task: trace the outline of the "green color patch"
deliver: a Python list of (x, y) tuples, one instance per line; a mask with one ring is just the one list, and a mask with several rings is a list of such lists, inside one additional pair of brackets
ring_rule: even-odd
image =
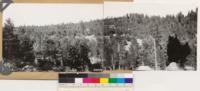
[(109, 83), (117, 83), (117, 78), (109, 78)]

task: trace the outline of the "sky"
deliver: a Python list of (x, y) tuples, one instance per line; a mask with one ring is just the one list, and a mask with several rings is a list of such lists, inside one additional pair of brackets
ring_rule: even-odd
[(38, 26), (45, 25), (55, 24), (66, 23), (70, 23), (68, 22), (76, 23), (82, 21), (87, 21), (91, 20), (102, 19), (105, 17), (116, 17), (125, 15), (128, 13), (137, 13), (144, 14), (150, 16), (157, 15), (155, 16), (160, 16), (173, 15), (178, 13), (181, 12), (186, 15), (191, 9), (195, 10), (198, 3), (198, 0), (134, 0), (134, 2), (105, 2), (103, 7), (103, 4), (11, 4), (3, 13), (3, 21), (4, 21), (9, 18), (11, 18), (15, 25), (15, 26), (26, 25), (40, 25)]
[(55, 24), (64, 23), (70, 23), (68, 22), (76, 23), (82, 21), (86, 21), (98, 19), (102, 19), (103, 17), (103, 4), (12, 4), (9, 6), (3, 12), (3, 21), (4, 21), (9, 18), (13, 21), (15, 26), (26, 25), (40, 25), (38, 26), (45, 25)]
[(160, 16), (173, 15), (178, 13), (181, 12), (185, 15), (191, 10), (195, 10), (197, 5), (198, 5), (198, 0), (134, 0), (134, 2), (105, 2), (104, 5), (104, 17), (114, 17), (126, 15), (128, 13), (137, 13), (144, 14), (150, 16), (155, 16), (153, 15)]

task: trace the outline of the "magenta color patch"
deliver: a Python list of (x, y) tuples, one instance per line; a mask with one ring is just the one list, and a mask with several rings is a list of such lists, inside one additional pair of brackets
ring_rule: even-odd
[(92, 83), (92, 78), (83, 78), (83, 83)]

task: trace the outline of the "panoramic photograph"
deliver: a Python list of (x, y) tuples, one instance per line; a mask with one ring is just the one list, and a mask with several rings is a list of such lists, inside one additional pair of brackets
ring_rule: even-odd
[[(172, 4), (168, 3), (166, 4), (148, 3), (148, 5), (144, 3), (133, 4), (135, 3), (106, 2), (104, 4), (12, 4), (4, 10), (3, 15), (3, 65), (8, 68), (13, 72), (46, 72), (50, 71), (59, 72), (89, 72), (136, 71), (154, 71), (158, 70), (169, 71), (197, 71), (197, 18), (198, 8), (192, 5), (183, 4)], [(171, 8), (168, 8), (169, 4)]]
[(191, 4), (169, 3), (171, 2), (165, 3), (150, 3), (152, 2), (144, 3), (139, 3), (135, 2), (131, 3), (121, 2), (105, 2), (104, 5), (104, 47), (105, 59), (106, 65), (112, 69), (130, 69), (136, 71), (151, 71), (155, 70), (178, 71), (193, 71), (197, 70), (197, 20), (198, 8)]
[(4, 10), (3, 15), (4, 19), (3, 32), (3, 62), (4, 66), (8, 67), (13, 72), (39, 72), (43, 71), (70, 72), (103, 71), (102, 65), (104, 60), (103, 53), (103, 38), (102, 34), (103, 30), (103, 4), (12, 4)]

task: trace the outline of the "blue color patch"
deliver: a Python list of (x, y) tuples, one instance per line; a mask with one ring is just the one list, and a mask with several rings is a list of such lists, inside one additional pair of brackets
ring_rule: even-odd
[(125, 83), (133, 83), (133, 79), (131, 78), (125, 78)]

